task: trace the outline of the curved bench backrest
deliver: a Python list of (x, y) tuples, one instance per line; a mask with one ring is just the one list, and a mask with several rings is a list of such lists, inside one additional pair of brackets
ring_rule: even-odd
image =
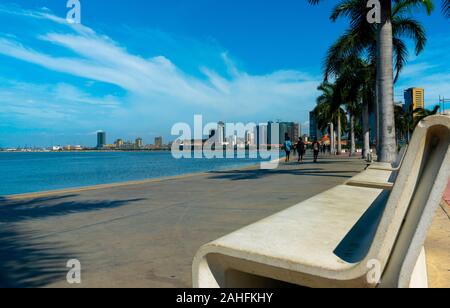
[(380, 287), (408, 287), (415, 265), (423, 247), (428, 231), (445, 190), (450, 174), (450, 116), (432, 116), (421, 121), (415, 131), (400, 171), (388, 201), (372, 245), (366, 260), (376, 259), (380, 262), (384, 271)]
[(402, 165), (408, 149), (408, 145), (404, 145), (401, 149), (398, 155), (398, 156), (397, 160), (393, 166), (393, 168), (401, 168)]

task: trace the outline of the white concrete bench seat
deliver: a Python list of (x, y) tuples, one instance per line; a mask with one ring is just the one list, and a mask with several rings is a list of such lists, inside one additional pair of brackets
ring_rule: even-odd
[(396, 174), (392, 171), (388, 170), (370, 169), (367, 169), (352, 178), (346, 182), (346, 185), (355, 186), (374, 188), (387, 189), (392, 189), (394, 184), (394, 178)]
[(394, 164), (379, 162), (375, 162), (368, 166), (368, 168), (348, 181), (347, 180), (346, 185), (375, 188), (383, 189), (387, 189), (391, 190), (393, 188), (396, 177), (402, 165), (407, 152), (408, 146), (404, 146), (401, 150), (397, 158), (397, 160)]
[(401, 149), (397, 158), (397, 161), (393, 164), (381, 162), (374, 162), (368, 166), (368, 169), (378, 170), (395, 171), (399, 171), (403, 163), (408, 149), (408, 145), (404, 145)]
[[(426, 286), (426, 270), (423, 248), (426, 236), (450, 176), (450, 116), (432, 116), (420, 122), (414, 134), (392, 190), (357, 186), (341, 185), (263, 220), (203, 246), (196, 255), (193, 265), (193, 287), (259, 287), (282, 286), (286, 283), (306, 287), (399, 287)], [(366, 278), (374, 263), (378, 265), (380, 280), (375, 282)]]
[[(341, 286), (337, 281), (339, 274), (355, 266), (336, 255), (335, 251), (372, 204), (373, 206), (384, 190), (341, 185), (293, 207), (274, 215), (206, 245), (199, 252), (199, 256), (194, 263), (194, 276), (199, 278), (194, 280), (194, 287), (240, 287), (249, 286), (244, 282), (251, 278), (247, 277), (242, 283), (236, 279), (243, 279), (243, 274), (251, 267), (251, 274), (270, 278), (298, 285), (313, 287), (319, 287), (325, 282), (308, 279), (308, 274), (315, 275), (320, 272), (320, 276), (334, 278), (327, 285), (336, 287)], [(352, 257), (356, 252), (343, 248), (342, 253)], [(285, 276), (287, 272), (303, 274)], [(270, 281), (258, 286), (271, 286)], [(357, 246), (355, 250), (360, 251), (361, 247)], [(367, 253), (368, 247), (362, 247)], [(214, 266), (218, 272), (214, 274)], [(359, 280), (354, 286), (360, 285)], [(365, 230), (370, 233), (370, 227)], [(247, 262), (253, 263), (250, 267)], [(216, 259), (216, 254), (221, 256)]]

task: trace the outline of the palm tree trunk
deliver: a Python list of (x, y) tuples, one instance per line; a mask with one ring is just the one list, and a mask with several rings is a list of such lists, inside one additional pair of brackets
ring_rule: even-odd
[(395, 162), (397, 154), (396, 143), (396, 135), (394, 111), (393, 86), (393, 36), (391, 18), (391, 0), (381, 0), (381, 23), (378, 27), (377, 51), (379, 56), (377, 63), (377, 77), (379, 96), (380, 135), (381, 141), (380, 148), (380, 152), (378, 157), (379, 161), (392, 163)]
[(351, 114), (350, 117), (350, 121), (351, 139), (351, 144), (350, 155), (353, 156), (356, 154), (356, 146), (355, 129), (355, 116), (352, 112)]
[(364, 141), (363, 158), (365, 159), (369, 159), (368, 157), (370, 153), (370, 134), (369, 113), (369, 105), (365, 100), (363, 103), (363, 115), (362, 119), (363, 123), (363, 135)]
[(337, 129), (335, 128), (333, 137), (333, 141), (335, 146), (334, 147), (334, 155), (337, 155), (337, 135), (338, 137)]
[(376, 80), (376, 87), (375, 85), (376, 90), (376, 94), (375, 107), (376, 107), (375, 114), (375, 119), (376, 139), (376, 150), (378, 156), (380, 152), (381, 137), (380, 136), (380, 111), (379, 107), (380, 103), (378, 89), (378, 83)]
[(330, 124), (330, 144), (331, 154), (334, 154), (335, 152), (335, 145), (334, 140), (335, 142), (334, 131), (334, 125), (332, 121)]
[(342, 131), (341, 118), (341, 114), (340, 109), (339, 107), (338, 114), (337, 131), (337, 155), (341, 155), (342, 151), (341, 137)]

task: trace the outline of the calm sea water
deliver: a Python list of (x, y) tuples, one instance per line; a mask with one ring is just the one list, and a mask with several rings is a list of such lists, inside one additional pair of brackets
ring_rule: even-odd
[(255, 159), (187, 159), (177, 160), (173, 158), (170, 152), (103, 152), (61, 153), (14, 153), (0, 152), (0, 196), (60, 189), (81, 187), (86, 186), (156, 178), (185, 174), (226, 169), (255, 164), (261, 160)]

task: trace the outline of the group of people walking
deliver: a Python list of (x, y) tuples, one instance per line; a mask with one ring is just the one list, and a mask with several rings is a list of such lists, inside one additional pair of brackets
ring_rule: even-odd
[[(284, 145), (283, 144), (286, 154), (286, 162), (290, 162), (291, 156), (291, 152), (293, 151), (298, 153), (298, 163), (303, 162), (303, 159), (305, 155), (307, 149), (307, 145), (301, 137), (299, 139), (295, 146), (288, 135), (286, 135)], [(312, 144), (313, 155), (315, 164), (318, 160), (319, 154), (321, 149), (321, 145), (320, 144), (316, 138)]]

